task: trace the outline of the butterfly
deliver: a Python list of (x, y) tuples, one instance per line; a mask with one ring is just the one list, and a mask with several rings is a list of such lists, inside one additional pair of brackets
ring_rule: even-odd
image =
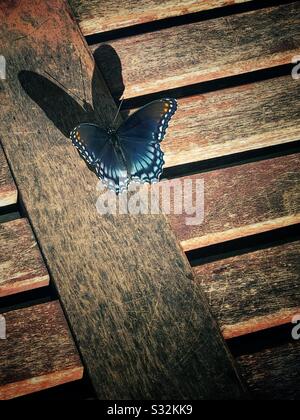
[(164, 139), (170, 121), (177, 109), (177, 101), (173, 99), (160, 99), (146, 105), (134, 113), (125, 120), (117, 130), (111, 127), (104, 129), (95, 124), (83, 123), (74, 128), (70, 135), (73, 145), (78, 149), (79, 153), (89, 167), (108, 188), (118, 194), (125, 191), (131, 181), (143, 183), (151, 183), (158, 182), (162, 173), (164, 163), (164, 156), (159, 143)]

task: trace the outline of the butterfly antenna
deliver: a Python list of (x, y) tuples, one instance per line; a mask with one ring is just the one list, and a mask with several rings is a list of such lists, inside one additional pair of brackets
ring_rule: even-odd
[(67, 88), (58, 80), (56, 78), (46, 71), (44, 71), (47, 75), (48, 76), (54, 80), (57, 84), (65, 90), (69, 92), (69, 93), (75, 97), (80, 101), (84, 103), (85, 103), (85, 100), (84, 100), (77, 95), (73, 92)]
[(112, 126), (113, 127), (116, 121), (121, 109), (122, 105), (124, 101), (124, 96), (122, 96), (121, 101), (119, 105), (118, 109), (113, 121)]

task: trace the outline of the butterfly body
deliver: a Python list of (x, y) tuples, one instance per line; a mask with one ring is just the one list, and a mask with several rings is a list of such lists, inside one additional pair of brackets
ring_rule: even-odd
[(116, 130), (110, 128), (108, 129), (109, 139), (110, 143), (111, 141), (112, 146), (115, 150), (115, 151), (124, 162), (125, 166), (126, 165), (126, 161), (124, 155), (122, 151), (121, 141), (118, 135)]
[(160, 147), (160, 143), (164, 138), (169, 122), (178, 107), (175, 99), (162, 99), (150, 103), (134, 113), (116, 130), (111, 127), (104, 129), (94, 124), (82, 123), (71, 132), (70, 137), (74, 145), (78, 150), (81, 156), (107, 187), (117, 193), (126, 190), (130, 181), (145, 183), (157, 182), (161, 176), (164, 163), (163, 154)]

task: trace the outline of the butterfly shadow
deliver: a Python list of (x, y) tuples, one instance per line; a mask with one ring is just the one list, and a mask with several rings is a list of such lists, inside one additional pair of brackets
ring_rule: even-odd
[[(117, 53), (113, 47), (107, 44), (101, 44), (93, 53), (94, 59), (97, 67), (100, 71), (113, 98), (118, 105), (125, 91), (125, 87), (122, 74), (122, 64), (120, 58)], [(126, 110), (122, 110), (122, 115), (125, 120), (128, 116), (130, 111)], [(97, 102), (97, 98), (94, 98), (94, 104), (96, 100)]]
[(68, 137), (71, 131), (80, 121), (91, 120), (95, 123), (95, 114), (94, 110), (90, 104), (84, 102), (82, 106), (72, 96), (67, 93), (55, 83), (51, 81), (47, 78), (35, 72), (23, 70), (18, 75), (21, 86), (30, 98), (44, 111), (46, 115), (61, 132), (64, 136)]
[[(92, 98), (93, 104), (88, 103), (84, 98), (76, 98), (76, 95), (69, 94), (63, 88), (59, 86), (60, 81), (52, 80), (45, 76), (32, 71), (23, 70), (19, 72), (18, 77), (20, 84), (29, 97), (43, 110), (46, 115), (61, 132), (65, 137), (69, 138), (70, 132), (78, 125), (85, 122), (98, 124), (100, 122), (99, 115), (103, 105), (101, 102), (101, 95), (99, 95), (99, 75), (96, 69), (98, 67), (117, 105), (125, 89), (122, 76), (122, 67), (120, 59), (115, 50), (110, 46), (105, 44), (98, 47), (94, 54), (96, 65), (92, 80)], [(126, 119), (126, 113), (121, 113)]]

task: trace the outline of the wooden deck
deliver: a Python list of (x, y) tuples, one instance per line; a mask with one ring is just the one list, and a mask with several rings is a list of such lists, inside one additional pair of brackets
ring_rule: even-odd
[[(300, 53), (300, 35), (297, 27), (300, 17), (299, 4), (295, 3), (234, 15), (228, 17), (210, 20), (179, 26), (105, 43), (113, 48), (121, 63), (123, 82), (125, 86), (124, 97), (128, 98), (180, 87), (266, 68), (291, 63), (293, 57)], [(92, 46), (92, 52), (99, 48), (102, 44)], [(108, 67), (107, 55), (103, 55)]]
[(0, 364), (1, 368), (0, 387), (0, 400), (8, 399), (62, 384), (70, 381), (74, 381), (82, 378), (83, 368), (76, 348), (58, 301), (45, 304), (39, 305), (4, 313), (7, 325), (7, 339), (1, 342)]
[[(290, 64), (294, 56), (300, 55), (299, 2), (205, 1), (166, 1), (163, 7), (156, 1), (110, 2), (99, 8), (100, 1), (69, 0), (71, 10), (65, 0), (22, 0), (16, 4), (0, 4), (0, 15), (5, 24), (1, 29), (1, 53), (8, 59), (7, 80), (1, 81), (0, 98), (4, 105), (0, 136), (0, 205), (2, 217), (0, 225), (0, 311), (7, 322), (7, 340), (0, 340), (0, 399), (11, 399), (82, 379), (84, 370), (91, 380), (97, 397), (101, 399), (206, 399), (211, 398), (236, 399), (248, 396), (258, 399), (298, 399), (300, 395), (300, 372), (295, 367), (299, 351), (298, 342), (291, 339), (292, 317), (300, 312), (299, 228), (300, 218), (299, 125), (300, 119), (299, 80), (292, 80)], [(184, 216), (167, 215), (137, 216), (101, 216), (96, 212), (97, 180), (81, 160), (66, 137), (73, 127), (86, 119), (100, 122), (113, 119), (117, 100), (125, 94), (124, 116), (154, 97), (178, 96), (179, 109), (162, 145), (166, 159), (166, 176), (178, 179), (203, 180), (205, 187), (205, 221), (199, 226), (187, 226)], [(231, 355), (223, 338), (232, 350), (235, 342), (247, 351)], [(46, 301), (38, 301), (38, 293), (46, 294), (50, 287), (56, 289)], [(279, 343), (276, 337), (282, 327), (288, 331)], [(257, 348), (258, 334), (265, 334), (264, 344)], [(85, 99), (90, 106), (84, 110), (77, 97)], [(89, 47), (81, 34), (88, 37)]]

